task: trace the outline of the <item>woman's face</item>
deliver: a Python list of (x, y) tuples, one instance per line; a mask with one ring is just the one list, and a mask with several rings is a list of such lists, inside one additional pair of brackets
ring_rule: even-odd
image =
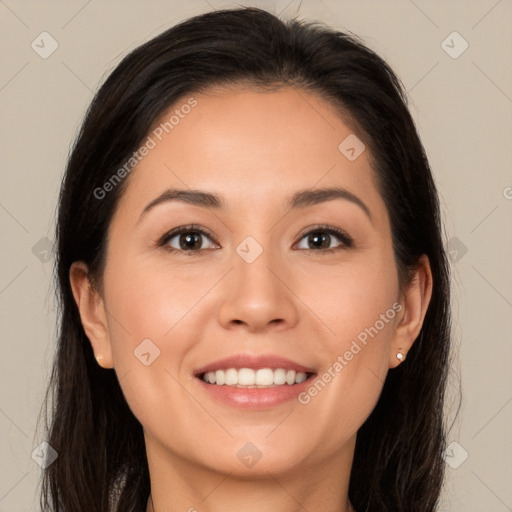
[[(396, 353), (406, 339), (399, 332), (405, 314), (393, 254), (389, 217), (370, 168), (368, 151), (325, 101), (303, 91), (285, 88), (275, 92), (219, 90), (183, 97), (151, 129), (147, 153), (132, 172), (110, 227), (102, 301), (106, 330), (104, 336), (89, 333), (96, 355), (103, 355), (103, 366), (114, 367), (129, 406), (144, 428), (149, 455), (235, 474), (285, 473), (295, 468), (306, 469), (351, 456), (357, 431), (377, 403), (388, 369), (398, 364)], [(216, 372), (217, 384), (204, 382), (202, 372), (243, 368), (251, 370)], [(278, 384), (294, 375), (292, 369), (308, 380), (297, 384)], [(217, 382), (250, 383), (252, 378), (269, 385), (255, 388)], [(164, 235), (183, 226), (183, 234)], [(165, 131), (161, 125), (176, 115)], [(199, 194), (214, 194), (215, 201)], [(334, 189), (319, 195), (319, 189)]]

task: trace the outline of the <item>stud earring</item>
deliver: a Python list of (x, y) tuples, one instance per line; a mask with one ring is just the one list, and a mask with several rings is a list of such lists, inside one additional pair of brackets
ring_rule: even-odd
[(402, 362), (404, 359), (405, 361), (405, 356), (402, 352), (398, 352), (396, 356), (399, 361)]

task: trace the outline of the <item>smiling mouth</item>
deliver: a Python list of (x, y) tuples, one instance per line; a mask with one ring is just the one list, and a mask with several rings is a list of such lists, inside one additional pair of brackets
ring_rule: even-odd
[(244, 368), (227, 368), (202, 373), (196, 376), (206, 383), (218, 386), (229, 386), (239, 388), (270, 388), (282, 386), (291, 386), (302, 383), (317, 374), (310, 372), (299, 372), (282, 368), (262, 368), (258, 369)]

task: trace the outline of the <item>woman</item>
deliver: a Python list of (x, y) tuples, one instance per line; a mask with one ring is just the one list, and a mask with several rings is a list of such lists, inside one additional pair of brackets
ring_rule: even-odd
[(449, 280), (437, 194), (425, 153), (407, 108), (403, 86), (388, 65), (357, 38), (312, 22), (282, 21), (264, 10), (246, 8), (212, 12), (184, 21), (133, 51), (117, 66), (94, 98), (70, 157), (59, 200), (57, 277), (61, 311), (59, 341), (50, 389), (55, 402), (46, 438), (59, 457), (44, 472), (42, 495), (43, 511), (191, 511), (316, 510), (345, 512), (436, 511), (443, 482), (445, 437), (443, 406), (449, 360)]

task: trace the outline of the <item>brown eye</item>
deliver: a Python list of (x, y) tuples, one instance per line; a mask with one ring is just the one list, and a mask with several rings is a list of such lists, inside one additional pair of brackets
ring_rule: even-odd
[[(166, 234), (158, 245), (164, 246), (171, 251), (196, 252), (209, 248), (213, 248), (217, 247), (208, 234), (201, 229), (192, 229), (186, 226), (182, 226)], [(207, 242), (208, 239), (210, 243)]]
[(193, 232), (183, 233), (178, 236), (178, 244), (180, 249), (185, 250), (201, 249), (203, 244), (202, 237), (201, 233)]
[(305, 234), (301, 239), (297, 246), (299, 249), (314, 250), (325, 250), (352, 247), (353, 243), (352, 238), (342, 231), (331, 227), (327, 228), (317, 228)]

